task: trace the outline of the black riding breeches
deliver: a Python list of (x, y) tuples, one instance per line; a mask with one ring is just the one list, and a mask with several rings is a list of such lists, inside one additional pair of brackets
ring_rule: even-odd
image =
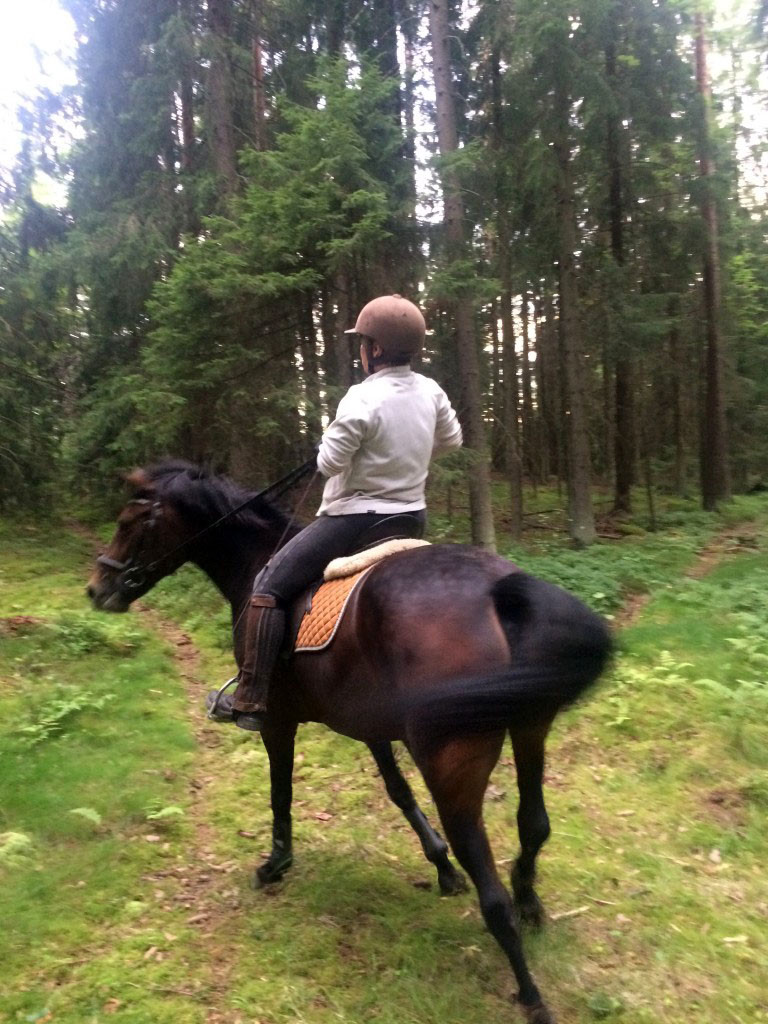
[(422, 538), (426, 527), (426, 510), (393, 514), (365, 513), (334, 516), (319, 516), (276, 553), (256, 577), (253, 589), (255, 593), (272, 595), (283, 605), (287, 604), (315, 581), (321, 578), (325, 567), (332, 559), (348, 555), (386, 540), (397, 538)]

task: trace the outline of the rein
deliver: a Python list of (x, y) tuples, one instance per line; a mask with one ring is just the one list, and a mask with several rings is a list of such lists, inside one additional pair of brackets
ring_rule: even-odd
[[(181, 550), (189, 546), (233, 516), (247, 508), (254, 502), (261, 499), (278, 497), (306, 475), (316, 469), (316, 455), (311, 459), (225, 513), (218, 519), (147, 565), (143, 565), (137, 560), (142, 544), (136, 554), (122, 562), (102, 554), (97, 557), (97, 563), (120, 573), (119, 587), (129, 597), (145, 585), (148, 575), (164, 562)], [(144, 498), (135, 498), (126, 504), (151, 505), (150, 518), (146, 529), (154, 528), (161, 509), (161, 501)], [(295, 517), (291, 516), (277, 546), (279, 547)]]

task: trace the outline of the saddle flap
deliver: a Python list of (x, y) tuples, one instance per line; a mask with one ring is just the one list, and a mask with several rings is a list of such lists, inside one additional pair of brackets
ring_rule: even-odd
[(355, 590), (370, 570), (371, 566), (361, 572), (326, 582), (313, 594), (310, 608), (306, 609), (300, 623), (294, 649), (297, 652), (322, 650), (330, 644), (337, 631), (349, 602)]

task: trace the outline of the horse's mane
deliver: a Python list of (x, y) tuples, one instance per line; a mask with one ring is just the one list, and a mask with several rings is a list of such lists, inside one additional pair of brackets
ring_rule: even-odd
[(227, 477), (215, 474), (206, 468), (184, 460), (168, 459), (135, 471), (126, 480), (139, 495), (145, 489), (161, 500), (166, 500), (178, 506), (198, 522), (207, 524), (220, 518), (249, 499), (253, 503), (230, 518), (230, 522), (247, 528), (284, 528), (288, 522), (286, 514), (266, 499), (257, 497), (256, 492), (247, 490)]

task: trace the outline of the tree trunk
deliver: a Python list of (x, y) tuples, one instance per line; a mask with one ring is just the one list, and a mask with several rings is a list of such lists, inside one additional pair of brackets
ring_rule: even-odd
[(512, 235), (506, 201), (503, 128), (504, 112), (501, 84), (501, 63), (499, 47), (495, 47), (491, 54), (493, 126), (493, 140), (496, 163), (496, 200), (498, 204), (497, 228), (498, 232), (498, 261), (501, 284), (502, 360), (502, 424), (504, 444), (504, 464), (509, 486), (510, 533), (517, 540), (522, 534), (524, 505), (523, 488), (523, 466), (519, 447), (518, 414), (519, 401), (512, 301), (513, 291), (511, 245)]
[(503, 427), (505, 443), (505, 466), (509, 487), (510, 532), (514, 540), (522, 536), (523, 516), (523, 472), (518, 439), (518, 412), (519, 400), (511, 286), (504, 282), (504, 275), (501, 302), (502, 337), (503, 406)]
[(303, 369), (305, 404), (306, 402), (304, 418), (309, 442), (313, 443), (319, 440), (322, 430), (322, 414), (321, 385), (317, 353), (317, 336), (315, 320), (313, 296), (308, 296), (305, 303), (304, 322), (301, 337), (301, 352)]
[(328, 55), (333, 58), (337, 58), (341, 53), (344, 42), (344, 38), (346, 23), (346, 0), (329, 0), (327, 7), (326, 26)]
[(529, 330), (529, 294), (525, 287), (521, 295), (521, 314), (522, 348), (521, 356), (522, 368), (521, 378), (523, 399), (522, 404), (522, 438), (523, 464), (525, 472), (531, 481), (534, 476), (534, 417), (531, 380), (530, 347)]
[(532, 368), (532, 374), (536, 397), (536, 412), (535, 419), (533, 471), (532, 483), (535, 492), (537, 485), (546, 481), (546, 461), (544, 451), (544, 421), (543, 414), (544, 404), (543, 400), (542, 345), (545, 326), (544, 321), (542, 297), (538, 292), (533, 295), (534, 309), (534, 332), (533, 337), (536, 356)]
[(399, 12), (401, 32), (404, 42), (404, 71), (401, 103), (402, 107), (404, 128), (403, 157), (403, 172), (405, 179), (405, 191), (403, 215), (405, 224), (406, 249), (408, 253), (406, 289), (407, 293), (415, 293), (419, 275), (419, 269), (423, 264), (417, 215), (416, 148), (416, 99), (414, 57), (418, 43), (418, 28), (407, 7)]
[(352, 383), (352, 354), (349, 340), (350, 336), (344, 333), (354, 322), (349, 302), (349, 277), (342, 272), (338, 272), (334, 281), (334, 294), (336, 315), (335, 319), (334, 346), (336, 378), (340, 390), (346, 391)]
[(564, 369), (564, 393), (567, 428), (568, 496), (568, 530), (574, 546), (581, 547), (594, 543), (596, 536), (591, 498), (591, 463), (583, 375), (584, 354), (579, 314), (575, 267), (576, 231), (569, 131), (570, 99), (566, 88), (558, 76), (555, 92), (556, 133), (554, 147), (557, 164), (556, 196), (558, 229), (558, 247), (560, 306), (560, 332)]
[(547, 290), (543, 298), (543, 320), (540, 333), (538, 351), (542, 429), (542, 475), (545, 482), (552, 475), (560, 476), (562, 472), (560, 451), (562, 430), (564, 426), (561, 415), (562, 402), (561, 397), (559, 344), (558, 339), (558, 330), (551, 292)]
[(495, 298), (491, 303), (490, 316), (491, 320), (490, 327), (492, 343), (491, 386), (491, 396), (493, 420), (490, 435), (491, 463), (492, 469), (501, 472), (504, 468), (505, 445), (503, 420), (502, 345), (498, 323), (499, 315), (498, 302)]
[(723, 385), (723, 345), (720, 320), (720, 269), (717, 208), (714, 193), (714, 165), (710, 127), (711, 103), (704, 18), (698, 10), (695, 17), (695, 55), (697, 88), (699, 103), (699, 129), (698, 152), (702, 195), (701, 210), (705, 233), (705, 245), (703, 257), (703, 293), (706, 336), (704, 414), (701, 449), (701, 484), (703, 508), (712, 510), (720, 501), (730, 497), (730, 484)]
[(208, 0), (209, 51), (210, 61), (208, 76), (208, 87), (209, 149), (213, 168), (226, 195), (236, 192), (238, 182), (236, 152), (233, 123), (233, 96), (230, 61), (231, 23), (231, 0)]
[(179, 89), (181, 114), (181, 137), (180, 142), (182, 171), (189, 172), (194, 166), (195, 133), (194, 114), (194, 79), (195, 69), (193, 53), (194, 41), (193, 42), (191, 13), (189, 9), (189, 0), (179, 0), (179, 12), (184, 24), (184, 50), (181, 60)]
[[(485, 434), (478, 354), (470, 298), (459, 295), (450, 302), (455, 327), (460, 371), (463, 384), (465, 442), (475, 455), (468, 472), (472, 541), (489, 551), (495, 551), (495, 533), (492, 512), (488, 455)], [(433, 67), (436, 96), (437, 132), (440, 154), (445, 156), (459, 149), (448, 47), (449, 26), (447, 0), (430, 0), (430, 21)], [(452, 171), (444, 167), (441, 173), (444, 207), (444, 230), (449, 263), (460, 259), (465, 255), (464, 218), (463, 202), (456, 177)]]
[(253, 120), (254, 146), (256, 150), (263, 151), (267, 149), (266, 96), (264, 81), (264, 67), (262, 45), (263, 21), (262, 0), (252, 0), (252, 28), (251, 51), (253, 99)]
[(685, 496), (687, 492), (685, 438), (684, 429), (685, 420), (683, 390), (683, 376), (685, 372), (682, 362), (678, 318), (678, 299), (671, 299), (669, 306), (669, 358), (672, 375), (672, 421), (674, 448), (673, 484), (675, 493), (680, 496)]
[[(617, 341), (615, 364), (614, 512), (631, 513), (631, 489), (635, 476), (634, 374), (632, 357), (624, 338)], [(611, 36), (605, 51), (606, 78), (614, 100), (614, 105), (608, 116), (606, 137), (609, 174), (609, 213), (612, 256), (618, 267), (624, 266), (624, 241), (623, 180), (620, 141), (619, 93), (617, 80), (616, 51), (618, 28), (617, 20), (614, 15), (611, 26)]]

